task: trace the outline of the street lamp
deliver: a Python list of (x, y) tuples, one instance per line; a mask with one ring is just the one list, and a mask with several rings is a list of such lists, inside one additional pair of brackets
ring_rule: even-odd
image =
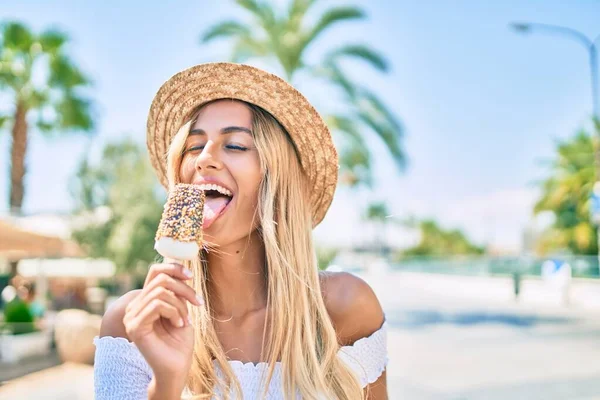
[[(598, 136), (594, 143), (595, 155), (596, 180), (592, 196), (592, 207), (600, 206), (600, 167), (600, 147), (598, 143), (600, 140), (600, 112), (598, 100), (598, 50), (597, 43), (600, 38), (600, 35), (593, 40), (577, 30), (567, 27), (538, 23), (515, 22), (510, 24), (511, 28), (517, 32), (523, 34), (528, 34), (537, 31), (561, 35), (575, 40), (584, 46), (588, 52), (589, 59), (593, 117), (594, 127)], [(597, 226), (597, 234), (599, 254), (599, 263), (598, 267), (600, 271), (600, 209), (596, 209), (593, 219)]]
[(528, 34), (536, 31), (562, 35), (575, 40), (584, 46), (588, 50), (591, 78), (590, 82), (591, 86), (593, 112), (593, 116), (596, 121), (600, 116), (600, 112), (598, 100), (598, 49), (596, 43), (600, 37), (600, 35), (592, 40), (582, 33), (574, 29), (561, 26), (537, 23), (530, 23), (516, 22), (509, 25), (517, 32), (523, 34)]

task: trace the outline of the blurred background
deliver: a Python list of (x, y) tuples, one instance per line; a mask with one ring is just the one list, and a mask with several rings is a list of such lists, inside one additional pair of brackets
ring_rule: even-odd
[(354, 272), (372, 285), (381, 300), (390, 326), (388, 380), (390, 398), (415, 400), (548, 399), (600, 400), (600, 288), (597, 233), (600, 220), (600, 138), (597, 47), (600, 43), (600, 1), (407, 1), (269, 0), (142, 2), (27, 1), (4, 2), (0, 8), (0, 161), (0, 399), (93, 399), (93, 337), (98, 334), (101, 315), (116, 297), (141, 285), (148, 265), (156, 258), (153, 241), (165, 196), (149, 164), (145, 146), (145, 123), (151, 100), (162, 83), (178, 71), (202, 62), (230, 60), (252, 64), (280, 75), (300, 89), (326, 118), (340, 153), (340, 182), (330, 212), (315, 232), (320, 268)]

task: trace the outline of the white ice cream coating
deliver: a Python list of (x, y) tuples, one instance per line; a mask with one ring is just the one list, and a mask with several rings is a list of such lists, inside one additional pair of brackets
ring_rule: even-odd
[(164, 257), (179, 260), (192, 260), (197, 257), (200, 249), (196, 242), (183, 242), (177, 241), (169, 237), (162, 237), (155, 242), (155, 250)]

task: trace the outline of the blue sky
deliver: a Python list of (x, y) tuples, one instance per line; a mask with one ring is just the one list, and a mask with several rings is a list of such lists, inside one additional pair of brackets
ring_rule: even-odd
[[(517, 35), (506, 27), (510, 21), (528, 21), (571, 26), (594, 38), (599, 33), (600, 1), (409, 1), (353, 1), (368, 13), (368, 21), (343, 24), (328, 32), (321, 43), (311, 50), (308, 58), (315, 59), (329, 46), (357, 42), (370, 44), (388, 57), (392, 71), (384, 76), (357, 64), (348, 65), (349, 73), (373, 88), (399, 117), (406, 129), (404, 144), (410, 162), (404, 174), (397, 173), (381, 145), (375, 140), (371, 141), (376, 155), (377, 188), (374, 193), (361, 192), (353, 195), (343, 189), (338, 191), (332, 210), (316, 234), (332, 240), (358, 242), (366, 240), (361, 231), (359, 209), (371, 199), (386, 200), (395, 216), (414, 215), (436, 217), (448, 226), (464, 227), (475, 240), (511, 249), (518, 245), (523, 227), (528, 223), (537, 191), (532, 183), (546, 174), (538, 161), (551, 156), (555, 139), (567, 137), (586, 124), (591, 113), (587, 52), (575, 42), (548, 34)], [(32, 0), (2, 4), (0, 19), (19, 19), (37, 30), (56, 24), (72, 36), (71, 55), (96, 83), (91, 93), (98, 104), (98, 128), (90, 150), (95, 157), (106, 142), (128, 133), (143, 143), (148, 107), (158, 87), (175, 72), (198, 63), (226, 59), (229, 50), (226, 42), (201, 47), (198, 34), (214, 23), (225, 18), (247, 17), (229, 1), (120, 2), (116, 1), (93, 2)], [(26, 212), (69, 211), (72, 201), (67, 189), (68, 182), (89, 141), (80, 135), (52, 141), (37, 137), (33, 140), (28, 160)], [(8, 137), (4, 133), (0, 139), (0, 211), (8, 208)], [(327, 96), (305, 82), (297, 82), (316, 106), (333, 107)], [(391, 240), (406, 240), (399, 232), (391, 232)], [(321, 6), (350, 3), (323, 0)]]

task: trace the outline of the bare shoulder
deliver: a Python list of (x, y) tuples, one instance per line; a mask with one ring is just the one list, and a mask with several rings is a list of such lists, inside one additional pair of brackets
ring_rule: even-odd
[(320, 272), (321, 287), (325, 304), (335, 329), (341, 345), (350, 345), (360, 338), (367, 337), (381, 328), (384, 321), (384, 314), (378, 298), (368, 283), (355, 275), (345, 272)]
[(102, 319), (100, 331), (100, 337), (108, 336), (115, 337), (121, 337), (127, 339), (129, 339), (124, 326), (123, 320), (127, 306), (142, 290), (133, 290), (126, 293), (114, 302), (106, 311)]

